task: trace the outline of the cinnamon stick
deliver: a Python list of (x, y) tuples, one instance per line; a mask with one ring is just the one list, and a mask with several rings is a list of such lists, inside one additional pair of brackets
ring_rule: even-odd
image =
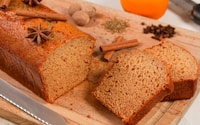
[(139, 41), (138, 43), (137, 39), (133, 39), (133, 40), (124, 41), (117, 43), (113, 43), (108, 45), (104, 45), (100, 46), (100, 50), (103, 52), (113, 51), (127, 48), (133, 47), (139, 45)]
[[(113, 50), (114, 51), (109, 51), (104, 54), (104, 59), (107, 61), (109, 61), (112, 57), (115, 51)], [(122, 42), (122, 41), (124, 38), (122, 36), (118, 36), (113, 43), (117, 43)]]
[(2, 9), (6, 9), (9, 5), (11, 1), (12, 0), (2, 0), (0, 7)]
[(55, 14), (42, 12), (35, 12), (20, 10), (16, 10), (16, 15), (21, 16), (25, 16), (33, 18), (41, 18), (55, 20), (62, 21), (66, 21), (67, 20), (67, 16), (59, 14)]

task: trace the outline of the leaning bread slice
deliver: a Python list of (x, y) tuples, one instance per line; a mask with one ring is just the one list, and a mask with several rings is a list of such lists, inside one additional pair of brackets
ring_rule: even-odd
[(150, 48), (146, 49), (146, 51), (153, 53), (155, 56), (165, 61), (170, 66), (170, 70), (172, 79), (172, 81), (174, 84), (174, 91), (171, 95), (167, 96), (164, 100), (173, 100), (186, 99), (191, 98), (194, 94), (197, 87), (198, 71), (199, 71), (198, 67), (198, 63), (194, 56), (186, 50), (183, 48), (172, 43), (168, 41), (164, 41), (166, 42), (163, 42)]
[(168, 67), (165, 63), (149, 54), (141, 51), (134, 51), (121, 53), (117, 56), (116, 62), (113, 65), (113, 66), (105, 75), (100, 82), (98, 87), (93, 91), (93, 94), (97, 100), (98, 100), (105, 106), (119, 117), (126, 124), (136, 124), (155, 104), (163, 99), (166, 95), (170, 94), (173, 90), (173, 85), (171, 82), (170, 75)]

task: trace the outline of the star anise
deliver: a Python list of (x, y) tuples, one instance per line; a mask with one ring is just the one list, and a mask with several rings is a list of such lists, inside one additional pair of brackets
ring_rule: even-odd
[(39, 24), (37, 28), (30, 28), (29, 26), (28, 30), (28, 34), (29, 32), (28, 36), (25, 37), (27, 38), (31, 38), (33, 42), (35, 42), (39, 45), (43, 43), (44, 42), (49, 39), (48, 36), (50, 35), (51, 31), (47, 29), (43, 29), (41, 28), (41, 24)]
[(39, 4), (42, 0), (22, 0), (22, 2), (29, 5), (30, 6), (35, 6)]

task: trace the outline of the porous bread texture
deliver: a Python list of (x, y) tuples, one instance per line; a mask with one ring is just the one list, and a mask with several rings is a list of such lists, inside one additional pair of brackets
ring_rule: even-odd
[(168, 67), (165, 62), (161, 61), (149, 54), (141, 51), (134, 51), (132, 52), (126, 52), (120, 53), (117, 57), (116, 61), (113, 66), (105, 75), (100, 82), (99, 85), (92, 93), (97, 100), (98, 100), (105, 106), (114, 113), (120, 118), (121, 118), (125, 125), (131, 124), (131, 125), (135, 124), (158, 102), (162, 100), (165, 96), (170, 94), (173, 90), (173, 84), (171, 83), (171, 79)]
[(192, 97), (195, 93), (197, 86), (197, 82), (199, 71), (198, 63), (194, 56), (189, 52), (183, 48), (177, 45), (176, 45), (169, 41), (166, 41), (159, 44), (145, 50), (146, 51), (151, 53), (157, 57), (157, 58), (161, 59), (167, 63), (169, 65), (171, 74), (172, 80), (174, 84), (174, 92), (170, 95), (164, 98), (166, 99), (163, 100), (174, 100), (187, 99)]
[(86, 79), (90, 69), (91, 55), (92, 53), (93, 43), (89, 42), (88, 40), (83, 38), (78, 38), (80, 39), (75, 39), (71, 41), (67, 44), (55, 50), (55, 52), (51, 54), (41, 68), (41, 73), (42, 79), (44, 83), (45, 89), (44, 87), (48, 100), (52, 101), (59, 97), (64, 93), (68, 91), (79, 84), (80, 82), (85, 80)]
[[(92, 58), (92, 54), (94, 50), (94, 38), (87, 34), (81, 31), (77, 28), (67, 22), (51, 21), (43, 19), (35, 18), (28, 19), (21, 17), (17, 16), (12, 12), (8, 11), (4, 12), (0, 11), (0, 69), (7, 73), (14, 78), (27, 87), (35, 93), (40, 96), (48, 102), (53, 103), (56, 99), (76, 86), (86, 79), (88, 75), (90, 67), (90, 63)], [(51, 29), (51, 33), (48, 40), (41, 45), (38, 45), (30, 39), (26, 38), (28, 34), (28, 27), (36, 27), (40, 24), (42, 28)], [(36, 11), (43, 11), (42, 5)], [(49, 12), (47, 8), (45, 8), (45, 12)]]

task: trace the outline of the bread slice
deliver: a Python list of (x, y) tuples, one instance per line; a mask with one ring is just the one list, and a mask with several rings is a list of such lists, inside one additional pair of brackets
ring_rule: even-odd
[(199, 70), (198, 63), (194, 56), (186, 50), (183, 48), (172, 43), (168, 41), (166, 41), (145, 50), (146, 51), (150, 52), (160, 59), (161, 59), (167, 62), (167, 63), (170, 67), (170, 69), (172, 80), (174, 84), (174, 91), (171, 95), (167, 96), (164, 100), (173, 100), (186, 99), (191, 98), (194, 94), (197, 87), (198, 72)]
[(168, 67), (165, 63), (149, 54), (141, 51), (133, 51), (129, 52), (120, 53), (117, 57), (116, 62), (114, 63), (112, 68), (107, 72), (100, 82), (98, 87), (92, 93), (95, 97), (98, 100), (105, 106), (119, 117), (126, 124), (136, 124), (156, 103), (161, 101), (165, 96), (170, 94), (173, 90), (173, 85), (171, 82), (170, 75)]

